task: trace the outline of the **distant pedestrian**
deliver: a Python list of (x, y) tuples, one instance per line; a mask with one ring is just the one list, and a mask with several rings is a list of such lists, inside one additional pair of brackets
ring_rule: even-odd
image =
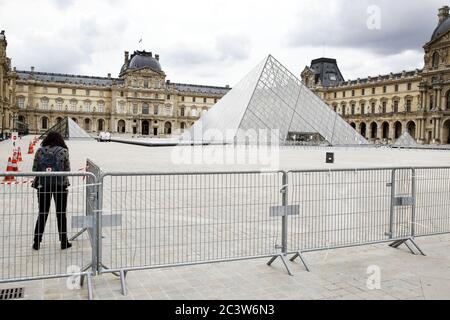
[[(68, 242), (67, 231), (67, 221), (66, 214), (68, 193), (67, 189), (70, 184), (67, 177), (54, 176), (52, 177), (35, 177), (32, 187), (37, 189), (39, 212), (35, 227), (33, 249), (39, 250), (50, 208), (52, 196), (55, 203), (59, 236), (62, 251), (73, 246)], [(70, 171), (70, 165), (68, 149), (61, 134), (51, 131), (43, 141), (35, 156), (33, 166), (33, 171), (38, 172), (59, 172)]]

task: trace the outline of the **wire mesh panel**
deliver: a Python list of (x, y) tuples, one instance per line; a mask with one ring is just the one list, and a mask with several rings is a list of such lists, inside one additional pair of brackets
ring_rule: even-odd
[[(91, 263), (91, 244), (86, 234), (73, 242), (67, 241), (78, 230), (72, 228), (72, 218), (85, 215), (86, 201), (86, 190), (85, 186), (86, 174), (69, 174), (59, 175), (38, 173), (7, 175), (0, 173), (0, 238), (0, 282), (27, 280), (76, 274), (81, 274), (83, 269)], [(60, 186), (65, 180), (71, 185), (66, 188)], [(39, 176), (38, 180), (33, 184), (35, 174)], [(33, 188), (32, 184), (38, 188)]]
[(270, 207), (282, 205), (280, 190), (282, 173), (198, 173), (176, 174), (144, 174), (123, 174), (105, 175), (103, 179), (103, 215), (121, 215), (121, 225), (102, 229), (102, 264), (111, 270), (122, 270), (184, 264), (193, 264), (207, 262), (233, 260), (270, 256), (279, 253), (277, 246), (281, 244), (281, 218), (270, 216)]
[(450, 168), (426, 168), (422, 169), (415, 169), (416, 183), (416, 205), (415, 236), (424, 236), (445, 233), (450, 233)]
[(348, 170), (297, 172), (288, 172), (288, 179), (289, 183), (288, 194), (289, 204), (300, 206), (300, 215), (289, 217), (288, 240), (288, 247), (290, 252), (301, 251), (309, 251), (374, 243), (390, 239), (389, 233), (391, 222), (391, 193), (392, 169), (377, 169), (373, 170)]
[(394, 238), (401, 238), (410, 237), (412, 234), (413, 211), (415, 207), (413, 184), (413, 169), (392, 169), (392, 182), (391, 186), (392, 190), (391, 207), (391, 224), (389, 234)]

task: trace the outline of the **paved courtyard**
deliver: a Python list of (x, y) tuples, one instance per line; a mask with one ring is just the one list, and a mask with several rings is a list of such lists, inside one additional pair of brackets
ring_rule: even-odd
[[(265, 259), (186, 267), (130, 272), (127, 278), (128, 296), (122, 297), (120, 290), (120, 282), (114, 275), (108, 274), (94, 278), (94, 299), (101, 299), (446, 299), (450, 298), (450, 236), (444, 235), (417, 239), (419, 245), (428, 256), (414, 256), (403, 246), (398, 249), (389, 248), (386, 244), (309, 253), (305, 254), (313, 272), (307, 273), (299, 263), (289, 263), (294, 273), (293, 277), (288, 276), (279, 260), (271, 267), (267, 267)], [(180, 163), (177, 158), (179, 151), (172, 148), (148, 148), (122, 144), (79, 141), (68, 141), (73, 171), (82, 169), (88, 157), (108, 171), (206, 171), (259, 170), (258, 165), (250, 164), (239, 165), (195, 164)], [(438, 151), (339, 148), (284, 148), (279, 153), (279, 169), (388, 167), (393, 166), (445, 166), (450, 164), (450, 151)], [(25, 299), (87, 299), (87, 290), (68, 290), (66, 279), (55, 279), (11, 284), (1, 284), (0, 288), (25, 287)], [(371, 290), (367, 284), (369, 278), (368, 269), (380, 269), (380, 289)], [(0, 142), (0, 165), (6, 168), (6, 161), (11, 149), (9, 142)], [(324, 164), (326, 151), (335, 151), (337, 164), (331, 165)], [(24, 155), (24, 163), (19, 166), (22, 172), (31, 170), (32, 156)], [(18, 143), (26, 154), (29, 138), (25, 138)]]

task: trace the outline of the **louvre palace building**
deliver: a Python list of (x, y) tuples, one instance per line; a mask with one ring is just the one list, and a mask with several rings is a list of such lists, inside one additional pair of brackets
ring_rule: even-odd
[(438, 11), (438, 23), (428, 42), (424, 46), (424, 69), (375, 76), (354, 80), (345, 81), (338, 67), (336, 60), (324, 58), (313, 60), (310, 67), (306, 67), (301, 75), (302, 81), (359, 132), (370, 141), (377, 143), (392, 143), (403, 133), (407, 131), (420, 143), (427, 144), (450, 144), (450, 28), (449, 7), (445, 6)]
[(159, 55), (144, 51), (136, 51), (132, 54), (125, 52), (123, 65), (117, 79), (109, 74), (105, 77), (98, 77), (42, 72), (32, 67), (27, 71), (11, 70), (11, 59), (6, 56), (7, 42), (5, 32), (1, 30), (0, 39), (0, 100), (1, 120), (0, 131), (6, 135), (24, 125), (28, 127), (30, 133), (43, 133), (65, 117), (70, 117), (89, 133), (106, 131), (156, 137), (168, 137), (179, 134), (193, 123), (231, 89), (227, 87), (220, 87), (173, 83), (166, 79), (166, 75), (161, 67)]
[[(123, 65), (117, 77), (96, 77), (42, 72), (32, 67), (27, 71), (20, 71), (11, 67), (11, 60), (7, 55), (7, 42), (5, 32), (1, 31), (0, 37), (0, 134), (7, 134), (22, 126), (28, 126), (30, 133), (43, 133), (64, 117), (70, 117), (89, 133), (106, 131), (156, 137), (167, 137), (181, 134), (185, 129), (190, 127), (222, 97), (228, 92), (230, 88), (177, 83), (170, 83), (161, 67), (159, 55), (144, 51), (136, 51), (132, 54), (125, 52)], [(450, 144), (450, 7), (446, 6), (438, 10), (438, 23), (428, 42), (424, 46), (424, 68), (346, 81), (340, 71), (336, 60), (325, 58), (315, 59), (301, 74), (302, 81), (369, 141), (376, 143), (392, 143), (405, 132), (409, 132), (417, 142), (425, 144)]]

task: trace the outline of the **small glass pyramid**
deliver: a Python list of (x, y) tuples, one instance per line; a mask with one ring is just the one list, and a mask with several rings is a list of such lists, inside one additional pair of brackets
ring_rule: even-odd
[(408, 132), (405, 132), (399, 137), (393, 145), (395, 147), (409, 147), (420, 146)]
[(181, 136), (181, 140), (196, 143), (225, 143), (257, 141), (260, 130), (267, 130), (271, 143), (287, 143), (292, 139), (308, 137), (316, 141), (320, 140), (331, 145), (343, 145), (368, 144), (368, 142), (317, 96), (312, 92), (295, 76), (273, 57), (270, 55), (259, 64), (208, 112)]
[(46, 137), (48, 133), (54, 131), (58, 132), (62, 135), (64, 139), (94, 139), (74, 121), (70, 117), (66, 117), (59, 122), (40, 137), (42, 140)]

